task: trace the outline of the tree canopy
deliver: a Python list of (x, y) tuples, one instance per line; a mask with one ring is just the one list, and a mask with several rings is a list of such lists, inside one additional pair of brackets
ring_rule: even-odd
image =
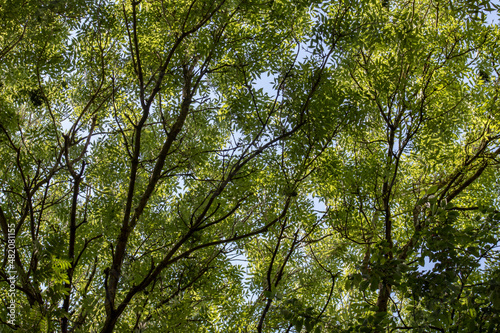
[(0, 323), (2, 332), (488, 332), (500, 331), (500, 168), (500, 104), (499, 98), (500, 28), (490, 19), (498, 13), (498, 3), (486, 0), (212, 0), (71, 0), (0, 0), (0, 221), (3, 256), (0, 272)]

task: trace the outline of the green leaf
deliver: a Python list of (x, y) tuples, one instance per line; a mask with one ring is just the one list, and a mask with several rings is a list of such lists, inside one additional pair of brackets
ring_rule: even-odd
[(434, 185), (432, 186), (427, 190), (426, 194), (428, 195), (432, 195), (432, 194), (436, 193), (439, 188), (438, 185)]

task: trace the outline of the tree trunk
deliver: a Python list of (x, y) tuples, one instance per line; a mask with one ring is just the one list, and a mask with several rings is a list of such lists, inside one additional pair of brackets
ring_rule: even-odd
[(387, 312), (388, 305), (388, 301), (390, 296), (391, 290), (391, 285), (388, 284), (382, 281), (379, 285), (379, 293), (376, 305), (378, 308), (377, 312)]

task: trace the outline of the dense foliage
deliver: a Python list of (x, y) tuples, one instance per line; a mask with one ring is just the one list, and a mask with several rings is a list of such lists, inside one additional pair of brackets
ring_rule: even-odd
[(500, 28), (490, 20), (496, 17), (498, 5), (488, 0), (337, 0), (329, 1), (307, 0), (118, 0), (0, 0), (0, 222), (2, 247), (0, 329), (5, 332), (500, 332), (499, 172), (500, 138)]

